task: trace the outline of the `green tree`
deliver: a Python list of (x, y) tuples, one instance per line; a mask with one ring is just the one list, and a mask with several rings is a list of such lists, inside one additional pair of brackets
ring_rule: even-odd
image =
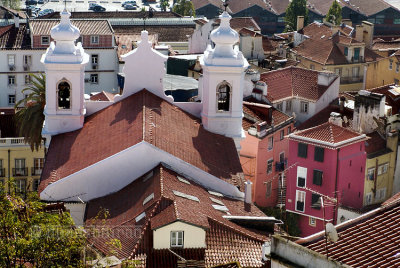
[(174, 5), (173, 10), (173, 12), (177, 13), (183, 16), (195, 16), (195, 10), (193, 4), (190, 0), (180, 0)]
[(60, 210), (54, 210), (57, 212), (49, 212), (46, 204), (39, 201), (37, 195), (29, 194), (26, 200), (22, 200), (22, 198), (15, 194), (15, 187), (11, 180), (11, 186), (10, 194), (5, 194), (4, 190), (0, 194), (0, 267), (26, 267), (23, 265), (29, 263), (36, 267), (84, 267), (80, 257), (85, 244), (85, 237), (82, 231), (73, 227), (73, 221), (69, 214)]
[(160, 4), (161, 10), (165, 12), (166, 10), (167, 12), (167, 8), (169, 5), (169, 1), (167, 0), (161, 0)]
[(338, 2), (335, 0), (334, 0), (326, 16), (326, 21), (327, 21), (335, 25), (340, 25), (342, 18), (342, 14), (341, 16), (342, 9)]
[(20, 1), (18, 0), (2, 0), (1, 2), (0, 0), (1, 5), (6, 7), (14, 9), (19, 10), (20, 6)]
[(304, 16), (304, 27), (307, 23), (308, 19), (308, 10), (306, 4), (307, 4), (307, 0), (292, 0), (286, 10), (285, 19), (286, 25), (285, 30), (286, 32), (295, 31), (297, 27), (297, 17), (300, 16)]
[(46, 101), (45, 93), (46, 89), (45, 82), (45, 74), (34, 75), (36, 74), (29, 74), (31, 78), (31, 85), (28, 87), (23, 89), (22, 92), (23, 94), (27, 93), (27, 98), (21, 100), (17, 102), (15, 106), (18, 110), (15, 116), (16, 121), (18, 130), (20, 136), (24, 137), (26, 142), (31, 146), (32, 152), (34, 149), (38, 150), (42, 142), (42, 135), (41, 135), (43, 124), (45, 118), (43, 113)]

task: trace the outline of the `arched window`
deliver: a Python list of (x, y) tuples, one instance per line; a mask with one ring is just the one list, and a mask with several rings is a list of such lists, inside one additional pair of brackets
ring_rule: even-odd
[(71, 98), (70, 100), (71, 90), (70, 85), (69, 83), (65, 81), (61, 81), (58, 85), (58, 109), (70, 109), (71, 105)]
[(231, 86), (225, 81), (218, 85), (217, 92), (217, 107), (218, 111), (229, 111), (230, 107), (230, 102)]

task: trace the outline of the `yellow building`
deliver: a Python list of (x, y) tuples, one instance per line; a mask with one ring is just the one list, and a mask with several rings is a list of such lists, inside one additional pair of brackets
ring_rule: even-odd
[(367, 154), (366, 168), (365, 172), (364, 197), (364, 206), (381, 203), (391, 197), (392, 194), (396, 160), (398, 138), (397, 131), (394, 131), (389, 133), (386, 140), (379, 136), (378, 132), (374, 132), (368, 135), (371, 139), (367, 141), (368, 146), (366, 146)]
[(397, 52), (388, 57), (380, 59), (379, 60), (367, 63), (366, 82), (366, 88), (368, 89), (383, 86), (381, 85), (393, 84), (391, 83), (399, 84), (400, 78), (400, 52)]
[(45, 155), (44, 146), (32, 152), (30, 146), (24, 142), (24, 138), (16, 137), (16, 130), (14, 122), (14, 109), (1, 109), (0, 114), (0, 132), (1, 136), (0, 141), (0, 183), (6, 192), (11, 191), (9, 182), (11, 178), (13, 178), (16, 186), (16, 191), (24, 194), (29, 191), (36, 191), (38, 187), (41, 173), (43, 168)]

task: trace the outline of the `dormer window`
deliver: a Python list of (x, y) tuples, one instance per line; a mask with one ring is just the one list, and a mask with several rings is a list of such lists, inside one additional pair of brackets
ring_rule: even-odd
[(48, 36), (41, 36), (41, 45), (49, 45), (50, 41), (50, 37)]
[(58, 109), (62, 109), (60, 110), (66, 109), (70, 109), (71, 107), (71, 89), (70, 84), (66, 81), (61, 81), (58, 85), (57, 91), (58, 103)]
[(91, 36), (91, 44), (99, 44), (99, 36), (97, 35), (93, 35), (95, 36)]
[(225, 81), (220, 84), (219, 85), (217, 89), (217, 109), (222, 112), (225, 111), (229, 111), (230, 109), (230, 102), (231, 88), (230, 84)]
[(348, 47), (344, 47), (344, 55), (347, 56), (348, 56)]

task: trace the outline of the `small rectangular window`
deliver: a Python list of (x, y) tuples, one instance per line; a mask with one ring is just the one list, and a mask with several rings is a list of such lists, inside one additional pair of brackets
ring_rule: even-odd
[(15, 75), (9, 75), (8, 78), (8, 85), (12, 86), (16, 84), (16, 79)]
[(314, 194), (312, 194), (311, 207), (314, 209), (319, 209), (321, 208), (321, 204), (320, 195), (312, 193)]
[(372, 202), (372, 193), (367, 193), (365, 196), (365, 205), (370, 205)]
[(288, 129), (287, 133), (288, 131), (288, 136), (291, 132), (291, 127), (289, 125)]
[(309, 103), (307, 102), (305, 102), (301, 101), (301, 113), (308, 113), (308, 107)]
[(50, 37), (48, 36), (41, 36), (41, 45), (48, 45), (50, 42)]
[(302, 188), (306, 187), (307, 170), (307, 168), (298, 166), (297, 169), (297, 187), (301, 187)]
[(305, 205), (305, 201), (306, 193), (302, 191), (298, 191), (297, 189), (296, 194), (296, 199), (295, 210), (297, 211), (304, 212), (305, 208), (304, 203)]
[(32, 61), (31, 55), (24, 55), (23, 58), (23, 65), (26, 66), (30, 66)]
[(307, 153), (308, 145), (303, 143), (298, 143), (298, 157), (307, 158)]
[(283, 111), (283, 102), (281, 102), (277, 104), (276, 107), (279, 111)]
[(313, 170), (313, 184), (320, 186), (322, 185), (323, 173), (322, 171), (318, 170)]
[(268, 138), (268, 150), (272, 150), (273, 148), (273, 136), (272, 136)]
[(266, 196), (268, 199), (271, 195), (272, 191), (272, 182), (270, 181), (269, 180), (266, 184)]
[(9, 95), (8, 96), (8, 101), (9, 105), (15, 105), (15, 100), (16, 102), (15, 97), (15, 95), (13, 94)]
[(393, 60), (389, 60), (389, 70), (392, 70), (393, 68)]
[(311, 70), (315, 70), (315, 65), (314, 64), (310, 64), (310, 68)]
[(344, 47), (344, 55), (347, 56), (348, 56), (348, 47)]
[(98, 74), (91, 74), (90, 77), (90, 82), (93, 84), (98, 84)]
[(280, 140), (283, 140), (284, 138), (284, 130), (281, 130), (280, 133)]
[(15, 189), (16, 193), (25, 193), (26, 191), (26, 179), (16, 179), (15, 182)]
[(315, 147), (314, 156), (314, 160), (320, 162), (324, 162), (324, 148), (323, 148), (316, 146)]
[(31, 76), (28, 74), (24, 76), (25, 80), (24, 78), (25, 82), (25, 84), (30, 84), (32, 80), (31, 81)]
[(272, 173), (273, 163), (273, 159), (269, 159), (271, 160), (268, 160), (267, 165), (267, 174), (268, 174)]
[(369, 168), (367, 172), (367, 179), (370, 180), (374, 180), (375, 174), (375, 168)]
[(35, 179), (33, 182), (33, 191), (38, 191), (38, 189), (40, 181), (39, 179)]
[(396, 65), (396, 73), (398, 73), (400, 68), (400, 63), (397, 62)]
[(292, 100), (287, 100), (286, 103), (286, 111), (292, 111)]
[(387, 173), (389, 165), (388, 163), (384, 164), (378, 166), (378, 171), (377, 175), (381, 175)]
[(14, 66), (15, 64), (15, 55), (8, 55), (8, 62), (9, 66)]
[(171, 247), (183, 247), (184, 239), (184, 232), (182, 231), (171, 231)]
[(312, 217), (309, 217), (309, 225), (315, 227), (316, 225), (316, 218)]
[(91, 56), (91, 60), (92, 64), (98, 64), (98, 55), (95, 55), (95, 54)]
[(91, 44), (98, 44), (99, 42), (99, 36), (97, 35), (93, 35), (95, 36), (91, 36)]

